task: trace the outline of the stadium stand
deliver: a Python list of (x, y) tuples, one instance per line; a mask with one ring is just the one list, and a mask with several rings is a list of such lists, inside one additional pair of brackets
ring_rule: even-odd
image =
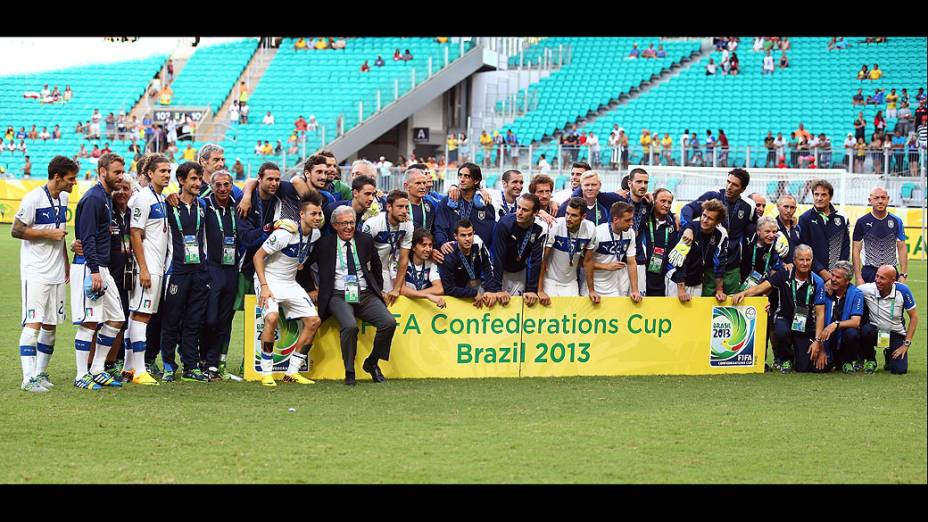
[(192, 56), (183, 70), (171, 85), (173, 92), (172, 106), (210, 106), (215, 112), (235, 87), (236, 82), (257, 48), (258, 40), (251, 38), (245, 40), (198, 49)]
[[(237, 158), (255, 167), (264, 161), (280, 161), (280, 156), (258, 156), (253, 150), (257, 140), (267, 140), (273, 145), (279, 140), (287, 147), (287, 140), (293, 132), (295, 120), (302, 115), (307, 121), (314, 114), (320, 127), (326, 127), (326, 141), (334, 140), (337, 118), (343, 114), (345, 133), (358, 124), (358, 101), (363, 102), (364, 120), (376, 112), (376, 92), (381, 91), (381, 108), (394, 101), (396, 81), (400, 97), (412, 87), (412, 69), (418, 85), (428, 77), (428, 62), (431, 57), (433, 74), (443, 68), (446, 48), (449, 54), (449, 63), (461, 56), (460, 46), (452, 43), (439, 44), (432, 38), (386, 38), (350, 38), (345, 49), (299, 50), (294, 48), (295, 39), (284, 39), (277, 54), (254, 89), (250, 101), (250, 123), (231, 127), (222, 145), (227, 149), (226, 156), (232, 161)], [(307, 134), (306, 151), (310, 153), (321, 146), (321, 129)], [(398, 48), (402, 54), (408, 49), (414, 58), (410, 61), (393, 61), (393, 53)], [(262, 118), (270, 110), (276, 120), (273, 126), (262, 125)], [(366, 59), (371, 66), (371, 71), (362, 73), (359, 68)], [(374, 61), (379, 54), (384, 60), (383, 68), (375, 66)], [(473, 46), (466, 45), (465, 53)]]
[[(82, 143), (86, 143), (88, 152), (95, 143), (102, 147), (108, 141), (103, 130), (104, 124), (101, 118), (101, 140), (85, 140), (83, 135), (74, 133), (78, 121), (87, 122), (95, 109), (99, 109), (102, 119), (109, 113), (128, 112), (144, 93), (148, 84), (167, 60), (166, 54), (145, 59), (104, 65), (94, 65), (41, 73), (0, 77), (0, 125), (5, 129), (10, 126), (17, 130), (24, 126), (27, 132), (34, 124), (40, 132), (43, 126), (51, 132), (55, 125), (60, 125), (61, 141), (26, 140), (27, 148), (33, 167), (33, 177), (44, 178), (46, 165), (54, 155), (62, 153), (72, 155), (77, 153)], [(51, 90), (56, 84), (62, 92), (68, 84), (74, 93), (71, 101), (46, 105), (33, 98), (24, 98), (24, 92), (38, 92), (46, 83)], [(4, 152), (0, 154), (0, 164), (9, 176), (21, 177), (24, 163), (24, 154)], [(110, 141), (111, 149), (124, 154), (129, 142)]]

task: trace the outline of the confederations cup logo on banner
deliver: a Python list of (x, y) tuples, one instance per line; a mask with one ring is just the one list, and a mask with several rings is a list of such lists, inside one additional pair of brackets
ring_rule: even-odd
[[(302, 321), (286, 319), (281, 312), (279, 318), (277, 332), (275, 332), (275, 341), (273, 355), (273, 372), (285, 372), (289, 365), (290, 355), (299, 348), (296, 343), (302, 328)], [(253, 366), (256, 372), (261, 372), (261, 359), (262, 347), (261, 336), (264, 327), (261, 309), (256, 307), (255, 327), (255, 346), (253, 362)], [(301, 372), (308, 371), (307, 363), (302, 364)]]
[(710, 367), (750, 367), (754, 365), (755, 359), (754, 353), (757, 311), (754, 307), (723, 306), (725, 307), (713, 307), (712, 315), (710, 345)]

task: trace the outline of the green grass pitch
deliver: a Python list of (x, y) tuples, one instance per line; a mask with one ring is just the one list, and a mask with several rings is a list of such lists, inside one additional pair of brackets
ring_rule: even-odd
[[(449, 380), (393, 380), (383, 385), (372, 385), (365, 374), (355, 390), (331, 381), (308, 387), (282, 386), (269, 391), (256, 383), (189, 383), (89, 392), (73, 388), (73, 326), (60, 326), (50, 372), (57, 387), (46, 395), (21, 392), (18, 353), (20, 327), (19, 244), (2, 224), (0, 234), (0, 342), (4, 348), (0, 368), (0, 483), (221, 483), (225, 482), (294, 483), (368, 482), (515, 483), (714, 483), (724, 476), (724, 483), (926, 483), (926, 316), (911, 350), (909, 375), (779, 375)], [(921, 314), (926, 312), (926, 263), (910, 262), (911, 281)], [(230, 366), (237, 368), (241, 358), (242, 314), (236, 317)]]

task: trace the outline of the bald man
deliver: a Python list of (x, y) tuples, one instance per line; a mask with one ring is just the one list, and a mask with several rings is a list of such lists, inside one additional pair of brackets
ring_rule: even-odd
[[(887, 264), (876, 269), (875, 282), (865, 284), (859, 287), (867, 308), (867, 323), (861, 327), (861, 355), (864, 360), (863, 369), (866, 374), (873, 374), (877, 370), (876, 349), (883, 349), (886, 368), (893, 374), (903, 374), (907, 372), (908, 361), (907, 354), (917, 327), (918, 317), (913, 294), (907, 285), (896, 282), (897, 274), (895, 267)], [(904, 310), (908, 317), (908, 324), (903, 320)]]
[[(907, 278), (907, 263), (906, 236), (902, 219), (886, 211), (889, 201), (888, 191), (881, 187), (874, 187), (869, 196), (869, 203), (872, 208), (871, 212), (863, 216), (856, 222), (853, 233), (852, 256), (854, 271), (858, 286), (875, 281), (877, 267), (884, 265), (896, 267), (899, 274), (899, 282), (905, 283)], [(860, 257), (863, 250), (863, 259)]]

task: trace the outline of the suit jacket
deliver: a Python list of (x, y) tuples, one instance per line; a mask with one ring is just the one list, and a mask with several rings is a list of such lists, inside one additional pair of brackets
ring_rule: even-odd
[[(317, 263), (319, 274), (319, 288), (318, 305), (320, 320), (328, 317), (328, 305), (334, 291), (335, 271), (338, 255), (336, 248), (336, 241), (341, 241), (336, 234), (320, 238), (311, 252), (305, 264), (306, 267)], [(368, 289), (376, 295), (379, 300), (384, 301), (382, 293), (383, 284), (382, 265), (373, 243), (373, 238), (367, 233), (355, 233), (354, 237), (357, 248), (357, 255), (361, 264), (358, 268), (363, 275)], [(306, 286), (309, 291), (315, 290), (314, 282), (310, 276), (306, 281)]]

